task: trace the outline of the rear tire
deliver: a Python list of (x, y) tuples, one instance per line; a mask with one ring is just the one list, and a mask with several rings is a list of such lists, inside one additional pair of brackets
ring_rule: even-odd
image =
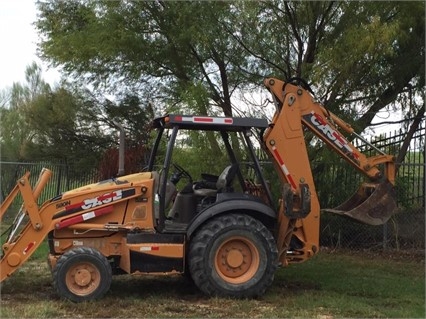
[(247, 215), (234, 213), (214, 218), (201, 228), (191, 240), (189, 254), (189, 266), (191, 275), (198, 288), (208, 295), (214, 295), (227, 297), (246, 298), (261, 296), (272, 283), (277, 266), (278, 253), (275, 241), (269, 230), (259, 221)]
[(61, 297), (68, 299), (74, 302), (80, 302), (94, 300), (100, 298), (109, 290), (112, 280), (112, 269), (107, 259), (100, 252), (95, 249), (86, 247), (78, 247), (68, 251), (59, 258), (53, 270), (53, 280), (54, 286)]

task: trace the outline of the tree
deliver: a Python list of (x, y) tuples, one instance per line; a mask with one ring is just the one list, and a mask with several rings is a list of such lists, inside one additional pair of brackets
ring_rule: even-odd
[[(0, 142), (2, 159), (18, 161), (33, 160), (59, 161), (72, 165), (78, 171), (85, 171), (95, 168), (97, 164), (106, 151), (112, 148), (117, 148), (118, 141), (113, 134), (116, 130), (114, 121), (124, 125), (133, 144), (129, 143), (129, 148), (134, 148), (138, 145), (146, 146), (150, 138), (147, 126), (152, 117), (152, 113), (149, 107), (142, 109), (140, 100), (133, 95), (129, 94), (120, 101), (110, 101), (93, 94), (90, 90), (79, 88), (75, 85), (64, 82), (52, 89), (43, 81), (40, 67), (34, 63), (26, 69), (26, 83), (14, 83), (11, 89), (3, 91), (0, 112), (2, 124), (0, 130)], [(139, 155), (135, 160), (141, 160)], [(126, 113), (126, 120), (122, 117)]]
[[(37, 24), (40, 33), (49, 33), (50, 37), (40, 45), (45, 58), (49, 58), (57, 65), (63, 65), (65, 70), (79, 76), (89, 74), (89, 81), (97, 85), (104, 81), (113, 87), (115, 79), (120, 78), (123, 84), (130, 86), (144, 86), (143, 90), (163, 95), (164, 100), (179, 103), (192, 91), (191, 98), (197, 90), (199, 111), (207, 113), (207, 106), (202, 92), (207, 91), (209, 96), (227, 115), (231, 115), (230, 92), (226, 93), (232, 87), (225, 69), (229, 57), (236, 58), (238, 51), (226, 52), (233, 49), (228, 40), (216, 36), (221, 30), (216, 21), (227, 14), (228, 4), (220, 2), (159, 2), (137, 1), (131, 2), (90, 1), (81, 3), (75, 2), (48, 2), (39, 5), (41, 14)], [(68, 48), (67, 52), (58, 48), (66, 44)]]
[[(158, 106), (158, 100), (166, 105), (168, 111), (190, 104), (197, 113), (215, 113), (214, 106), (228, 117), (232, 115), (231, 95), (235, 89), (245, 79), (237, 73), (229, 74), (231, 69), (228, 65), (244, 65), (233, 61), (242, 59), (243, 51), (233, 47), (230, 37), (217, 37), (222, 31), (220, 21), (228, 19), (229, 4), (222, 2), (150, 2), (146, 1), (124, 2), (109, 2), (96, 1), (87, 3), (66, 2), (58, 3), (53, 2), (40, 4), (41, 18), (37, 24), (41, 33), (48, 33), (52, 36), (41, 44), (43, 55), (57, 64), (63, 65), (65, 70), (76, 75), (83, 76), (90, 73), (89, 81), (97, 85), (104, 83), (116, 87), (115, 79), (120, 78), (127, 87), (137, 87), (147, 100), (152, 100), (152, 96), (161, 97), (154, 102)], [(219, 147), (214, 137), (209, 133), (208, 138), (213, 149), (219, 153)], [(68, 49), (66, 53), (60, 48), (66, 41)]]
[[(132, 89), (142, 100), (155, 101), (154, 105), (163, 112), (176, 110), (214, 115), (252, 114), (261, 112), (261, 104), (251, 105), (251, 109), (240, 107), (236, 100), (246, 92), (262, 92), (261, 79), (270, 75), (281, 78), (301, 77), (312, 83), (317, 97), (330, 110), (350, 123), (358, 131), (362, 131), (369, 126), (378, 111), (401, 108), (400, 99), (410, 91), (413, 103), (403, 111), (407, 118), (418, 113), (424, 103), (425, 2), (291, 1), (238, 1), (228, 2), (186, 1), (98, 1), (61, 2), (49, 0), (38, 5), (40, 13), (36, 26), (43, 37), (39, 45), (43, 57), (55, 65), (62, 66), (65, 71), (96, 86), (98, 90)], [(221, 151), (214, 136), (206, 135), (214, 155)], [(310, 153), (322, 162), (326, 157), (318, 145)], [(231, 143), (237, 148), (238, 140)]]
[[(413, 87), (415, 93), (420, 99), (424, 99), (421, 93), (424, 89), (425, 12), (425, 4), (421, 2), (372, 2), (360, 7), (357, 2), (347, 2), (343, 15), (321, 52), (321, 68), (316, 68), (315, 75), (320, 83), (324, 83), (323, 79), (329, 83), (324, 98), (327, 105), (336, 108), (336, 106), (347, 109), (352, 105), (357, 105), (354, 126), (360, 130), (364, 130), (370, 124), (377, 112), (384, 108), (391, 106), (409, 87)], [(420, 109), (419, 105), (414, 111)]]
[(26, 80), (24, 84), (14, 83), (9, 91), (3, 91), (2, 104), (0, 108), (0, 116), (2, 125), (0, 127), (0, 140), (1, 156), (3, 159), (16, 160), (21, 160), (25, 159), (26, 145), (32, 139), (34, 132), (27, 120), (25, 114), (31, 106), (31, 102), (39, 95), (49, 93), (50, 89), (49, 85), (42, 80), (40, 67), (35, 63), (33, 63), (26, 68), (25, 77)]
[[(209, 2), (123, 1), (98, 1), (67, 2), (47, 1), (39, 4), (40, 15), (36, 25), (43, 38), (40, 47), (43, 57), (71, 74), (85, 78), (91, 83), (108, 87), (117, 87), (118, 83), (127, 87), (138, 87), (140, 93), (179, 107), (190, 104), (198, 112), (232, 114), (233, 98), (238, 90), (260, 88), (260, 79), (269, 74), (285, 77), (300, 76), (314, 82), (321, 98), (332, 111), (351, 117), (359, 130), (368, 127), (377, 111), (393, 103), (399, 94), (411, 83), (419, 93), (424, 86), (424, 2), (355, 2), (351, 1), (291, 2), (272, 1), (260, 2)], [(357, 102), (358, 109), (352, 106)]]
[(103, 132), (108, 128), (99, 121), (100, 111), (97, 105), (86, 99), (85, 100), (82, 92), (77, 92), (65, 87), (61, 87), (48, 94), (40, 95), (32, 101), (31, 107), (27, 111), (25, 115), (30, 125), (34, 131), (32, 138), (26, 145), (27, 151), (27, 155), (40, 160), (54, 160), (74, 164), (76, 167), (85, 168), (92, 166), (99, 158), (104, 150), (112, 144), (111, 137)]
[[(124, 130), (126, 135), (124, 139), (124, 174), (135, 173), (141, 171), (148, 162), (149, 149), (150, 149), (149, 141), (151, 140), (150, 124), (154, 115), (152, 105), (149, 104), (142, 107), (143, 104), (136, 95), (128, 93), (124, 97), (119, 103), (114, 103), (110, 101), (106, 101), (103, 106), (105, 113), (105, 119), (113, 119), (112, 124), (116, 129), (120, 129), (120, 125)], [(119, 168), (119, 150), (116, 144), (114, 146), (106, 150), (103, 155), (100, 162), (98, 171), (100, 180), (116, 176)]]

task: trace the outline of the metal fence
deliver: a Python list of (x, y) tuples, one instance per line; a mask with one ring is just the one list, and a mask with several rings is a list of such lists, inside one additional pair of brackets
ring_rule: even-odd
[(53, 197), (63, 192), (86, 184), (95, 182), (97, 179), (97, 174), (96, 170), (85, 172), (76, 172), (71, 165), (67, 165), (59, 163), (39, 162), (0, 162), (1, 180), (0, 188), (1, 192), (1, 199), (3, 199), (16, 183), (16, 181), (28, 171), (30, 172), (30, 181), (33, 185), (37, 181), (39, 173), (41, 172), (43, 168), (47, 168), (52, 171), (52, 178), (41, 195), (39, 202), (41, 202)]
[[(405, 157), (401, 163), (396, 163), (399, 168), (396, 178), (396, 184), (398, 211), (383, 227), (371, 226), (350, 221), (328, 213), (323, 213), (321, 219), (321, 245), (335, 248), (339, 247), (346, 248), (366, 248), (425, 249), (425, 182), (426, 178), (425, 147), (425, 121), (423, 120), (414, 134)], [(322, 207), (334, 207), (350, 196), (349, 190), (355, 190), (362, 177), (340, 165), (333, 164), (329, 169), (324, 169), (325, 173), (318, 176), (316, 183), (327, 188), (324, 181), (334, 180), (340, 187), (338, 191), (333, 193), (328, 190), (329, 196), (322, 197), (320, 196)], [(397, 154), (407, 133), (401, 131), (397, 131), (374, 138), (370, 143), (389, 154)], [(373, 152), (372, 148), (367, 145), (355, 141), (356, 146), (366, 153)]]
[[(74, 188), (97, 181), (97, 173), (95, 170), (87, 172), (78, 172), (74, 170), (72, 166), (60, 163), (38, 162), (20, 162), (0, 161), (0, 168), (1, 175), (0, 184), (0, 202), (2, 202), (13, 188), (19, 178), (23, 176), (26, 172), (30, 172), (30, 181), (31, 185), (35, 185), (39, 175), (43, 168), (47, 168), (52, 171), (52, 176), (38, 199), (38, 203), (39, 205), (61, 193)], [(6, 213), (5, 220), (9, 218), (13, 218), (14, 213), (20, 206), (22, 202), (20, 195), (18, 195), (15, 199), (10, 208), (8, 213)]]
[[(328, 213), (322, 213), (321, 218), (321, 245), (336, 248), (340, 247), (353, 249), (370, 248), (425, 249), (425, 125), (423, 121), (414, 136), (404, 161), (400, 165), (396, 181), (399, 208), (398, 213), (393, 216), (389, 222), (382, 227), (365, 225)], [(42, 168), (46, 167), (53, 171), (53, 177), (38, 200), (40, 203), (67, 190), (98, 181), (98, 175), (96, 171), (82, 172), (76, 171), (70, 165), (39, 162), (34, 163), (0, 162), (1, 179), (0, 188), (0, 200), (2, 201), (18, 180), (27, 170), (31, 172), (30, 180), (34, 184)], [(335, 207), (351, 196), (358, 187), (362, 177), (344, 163), (312, 163), (317, 190), (322, 207)], [(400, 131), (374, 139), (373, 143), (390, 154), (395, 154), (399, 149), (405, 134)], [(358, 145), (361, 149), (368, 146)], [(367, 148), (362, 152), (369, 152)], [(21, 199), (17, 198), (17, 203)]]
[(419, 249), (423, 250), (425, 247), (425, 210), (424, 206), (414, 206), (409, 208), (399, 207), (396, 214), (392, 216), (390, 220), (382, 226), (371, 226), (363, 224), (325, 212), (321, 214), (321, 246), (325, 246), (333, 248), (366, 249), (372, 249), (376, 248), (385, 249), (389, 248), (400, 249)]

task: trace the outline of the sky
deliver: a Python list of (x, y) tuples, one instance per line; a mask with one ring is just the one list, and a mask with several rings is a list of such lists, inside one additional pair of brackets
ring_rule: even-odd
[(60, 75), (58, 71), (52, 68), (49, 68), (47, 64), (42, 62), (36, 55), (38, 37), (35, 28), (32, 24), (36, 19), (37, 10), (36, 12), (35, 0), (0, 0), (0, 90), (11, 87), (14, 82), (19, 82), (23, 83), (25, 80), (25, 70), (28, 65), (35, 61), (41, 66), (43, 71), (42, 76), (44, 80), (52, 85), (60, 80)]

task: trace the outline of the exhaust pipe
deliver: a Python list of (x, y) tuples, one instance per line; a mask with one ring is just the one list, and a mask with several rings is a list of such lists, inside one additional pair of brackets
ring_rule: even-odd
[(118, 166), (118, 170), (117, 177), (123, 176), (125, 172), (124, 167), (124, 162), (125, 142), (125, 133), (124, 128), (121, 124), (114, 121), (113, 124), (117, 127), (119, 128), (119, 153)]

